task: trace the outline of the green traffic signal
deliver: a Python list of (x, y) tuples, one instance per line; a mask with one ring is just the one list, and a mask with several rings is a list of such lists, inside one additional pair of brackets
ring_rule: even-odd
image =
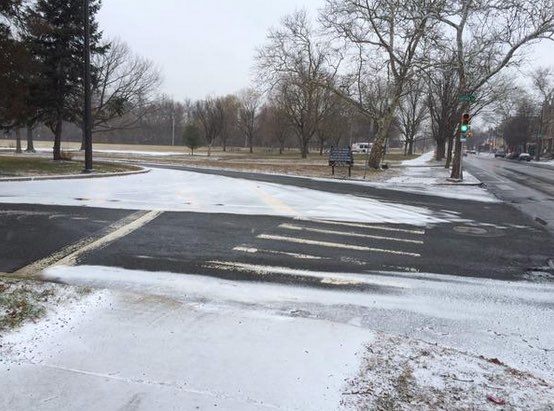
[(462, 117), (460, 125), (460, 132), (463, 134), (468, 133), (470, 129), (470, 122), (471, 118), (469, 113), (464, 113), (462, 116)]

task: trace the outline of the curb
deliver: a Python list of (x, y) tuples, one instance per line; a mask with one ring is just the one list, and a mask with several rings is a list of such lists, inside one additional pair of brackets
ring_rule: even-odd
[(29, 177), (20, 177), (0, 178), (0, 182), (16, 182), (29, 181), (52, 180), (81, 179), (90, 178), (97, 178), (112, 177), (133, 175), (147, 173), (151, 171), (150, 169), (146, 168), (142, 168), (141, 170), (125, 172), (114, 173), (90, 174), (82, 174), (60, 175), (35, 176)]

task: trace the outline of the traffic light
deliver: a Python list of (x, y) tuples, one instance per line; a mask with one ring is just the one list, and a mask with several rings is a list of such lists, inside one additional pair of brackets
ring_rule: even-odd
[(470, 123), (471, 118), (469, 114), (468, 113), (464, 113), (462, 116), (460, 128), (461, 133), (464, 134), (468, 133), (469, 132), (471, 128)]

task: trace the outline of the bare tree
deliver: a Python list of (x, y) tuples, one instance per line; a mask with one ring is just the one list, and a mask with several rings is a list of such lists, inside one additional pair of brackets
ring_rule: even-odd
[(322, 120), (317, 130), (316, 134), (319, 145), (319, 154), (323, 155), (325, 147), (329, 145), (338, 147), (345, 136), (345, 131), (350, 129), (352, 120), (351, 115), (351, 106), (349, 103), (335, 95), (330, 95), (329, 109), (326, 115)]
[(545, 129), (546, 112), (548, 107), (551, 106), (554, 98), (554, 71), (552, 67), (538, 67), (531, 74), (531, 78), (534, 89), (538, 95), (539, 101), (539, 112), (538, 116), (539, 122), (536, 137), (536, 141), (535, 160), (539, 161), (542, 150), (542, 143), (543, 139), (542, 135)]
[(411, 155), (413, 154), (413, 148), (416, 135), (420, 129), (422, 122), (428, 117), (428, 108), (427, 101), (425, 101), (424, 86), (421, 82), (411, 82), (407, 93), (401, 99), (399, 107), (399, 118), (400, 130), (404, 140), (404, 154)]
[[(93, 128), (95, 132), (103, 132), (132, 127), (136, 125), (139, 120), (147, 114), (150, 107), (148, 103), (161, 84), (161, 74), (151, 61), (134, 54), (126, 44), (117, 38), (110, 42), (108, 50), (105, 54), (94, 56), (93, 65), (97, 68), (96, 79), (93, 90)], [(117, 122), (111, 121), (117, 118)]]
[(225, 118), (224, 113), (224, 105), (222, 99), (209, 97), (207, 98), (196, 102), (195, 106), (194, 115), (201, 127), (204, 133), (204, 136), (208, 144), (208, 156), (210, 156), (213, 145), (216, 140), (221, 134), (224, 127)]
[(279, 106), (277, 102), (271, 99), (268, 104), (263, 107), (260, 112), (262, 132), (268, 136), (270, 143), (277, 143), (279, 150), (279, 154), (282, 155), (284, 150), (287, 139), (291, 133), (291, 126), (289, 122), (288, 116), (284, 108)]
[[(519, 1), (507, 0), (491, 1), (453, 0), (447, 2), (446, 6), (437, 12), (435, 18), (443, 24), (445, 39), (442, 44), (443, 49), (448, 53), (456, 56), (453, 68), (457, 73), (460, 91), (466, 96), (475, 96), (488, 81), (510, 65), (517, 64), (520, 50), (534, 41), (554, 38), (554, 0)], [(457, 179), (463, 178), (460, 165), (461, 159), (461, 146), (460, 135), (458, 131), (456, 139), (456, 147), (451, 177)], [(459, 106), (459, 114), (470, 111), (472, 105), (468, 100)]]
[[(441, 0), (408, 0), (401, 2), (394, 0), (327, 0), (327, 4), (322, 14), (322, 21), (327, 28), (331, 29), (345, 40), (348, 46), (354, 46), (353, 56), (355, 61), (352, 75), (356, 84), (367, 84), (372, 80), (363, 77), (369, 73), (387, 72), (381, 76), (389, 84), (384, 113), (378, 118), (378, 130), (369, 158), (369, 167), (379, 168), (385, 153), (385, 145), (388, 133), (406, 86), (418, 66), (429, 63), (423, 46), (432, 41), (435, 34), (431, 17)], [(338, 90), (339, 95), (346, 95)], [(358, 106), (363, 110), (363, 105)], [(373, 69), (367, 68), (373, 65)]]
[(283, 108), (289, 122), (298, 137), (302, 159), (307, 157), (309, 144), (316, 132), (321, 121), (325, 116), (329, 108), (329, 98), (331, 94), (327, 85), (333, 76), (326, 69), (328, 44), (316, 40), (314, 33), (305, 11), (298, 11), (293, 14), (285, 17), (282, 21), (279, 29), (271, 29), (268, 35), (268, 43), (258, 51), (257, 59), (260, 78), (269, 88), (273, 99), (279, 107)]
[[(445, 70), (439, 67), (428, 72), (427, 78), (428, 86), (428, 105), (431, 122), (431, 129), (433, 138), (437, 144), (436, 153), (436, 160), (440, 161), (447, 156), (446, 167), (449, 168), (451, 161), (451, 156), (456, 127), (458, 120), (458, 95), (459, 93), (458, 80), (455, 72), (451, 70)], [(449, 148), (447, 153), (446, 146), (447, 142)]]
[(531, 141), (531, 137), (536, 129), (535, 115), (536, 109), (535, 104), (529, 95), (523, 95), (518, 98), (516, 114), (506, 119), (503, 125), (503, 136), (504, 140), (510, 149), (518, 152), (527, 150), (528, 145)]
[(236, 95), (231, 94), (221, 98), (221, 100), (223, 107), (223, 113), (224, 117), (223, 126), (220, 135), (223, 151), (225, 152), (227, 149), (228, 142), (232, 143), (240, 133), (238, 129), (240, 102)]
[(261, 95), (255, 90), (250, 88), (242, 91), (239, 96), (238, 125), (242, 131), (246, 139), (246, 143), (249, 148), (250, 153), (253, 153), (253, 142), (258, 130), (258, 126), (257, 116), (258, 116), (261, 103)]

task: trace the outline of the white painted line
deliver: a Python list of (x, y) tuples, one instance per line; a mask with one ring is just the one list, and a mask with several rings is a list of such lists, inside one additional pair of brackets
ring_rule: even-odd
[(324, 284), (339, 285), (363, 285), (386, 286), (398, 288), (408, 288), (403, 285), (399, 285), (395, 282), (388, 279), (379, 279), (372, 276), (370, 279), (367, 275), (361, 274), (337, 273), (320, 272), (314, 271), (293, 269), (286, 267), (257, 265), (253, 264), (225, 261), (210, 261), (204, 266), (208, 268), (229, 271), (234, 271), (245, 272), (263, 276), (274, 274), (314, 278), (320, 279), (320, 283)]
[(57, 265), (74, 265), (80, 255), (86, 252), (103, 247), (114, 241), (127, 235), (148, 223), (164, 212), (158, 211), (151, 211), (147, 213), (143, 211), (139, 211), (114, 223), (108, 227), (107, 234), (100, 238), (86, 238), (68, 246), (49, 256), (34, 262), (18, 270), (11, 275), (16, 276), (33, 276), (38, 274), (46, 268)]
[(424, 242), (420, 240), (416, 240), (396, 238), (363, 234), (352, 232), (343, 232), (339, 231), (318, 229), (305, 227), (289, 224), (280, 224), (279, 228), (298, 231), (304, 231), (317, 233), (337, 235), (352, 237), (366, 238), (382, 240), (401, 242), (417, 244), (424, 244)]
[(343, 222), (327, 220), (309, 219), (301, 218), (297, 218), (297, 220), (314, 222), (324, 224), (333, 225), (337, 225), (350, 227), (354, 227), (384, 231), (399, 232), (411, 234), (421, 235), (425, 235), (425, 230), (412, 230), (396, 228), (371, 225), (366, 224), (352, 223)]
[(269, 235), (263, 234), (256, 237), (261, 239), (290, 242), (294, 243), (310, 245), (316, 245), (326, 247), (334, 248), (347, 249), (359, 251), (367, 251), (385, 253), (398, 255), (402, 255), (414, 257), (420, 257), (421, 255), (417, 253), (399, 251), (397, 250), (393, 250), (376, 248), (338, 243), (319, 241), (304, 239), (283, 236)]
[(249, 253), (257, 253), (258, 251), (258, 249), (256, 248), (252, 248), (239, 246), (234, 248), (233, 247), (233, 251), (239, 251)]
[(150, 211), (141, 217), (97, 240), (83, 247), (79, 250), (58, 261), (55, 265), (74, 265), (79, 255), (94, 250), (105, 247), (110, 243), (124, 237), (142, 227), (162, 214), (162, 211)]
[(284, 255), (300, 259), (315, 259), (319, 260), (324, 259), (328, 259), (323, 257), (310, 255), (301, 254), (281, 251), (273, 250), (266, 250), (248, 247), (243, 247), (239, 246), (232, 249), (235, 251), (238, 251), (248, 253), (256, 253), (275, 254)]
[(508, 185), (502, 184), (504, 185), (500, 184), (502, 185), (497, 185), (497, 188), (507, 191), (511, 191), (515, 189), (514, 188)]

